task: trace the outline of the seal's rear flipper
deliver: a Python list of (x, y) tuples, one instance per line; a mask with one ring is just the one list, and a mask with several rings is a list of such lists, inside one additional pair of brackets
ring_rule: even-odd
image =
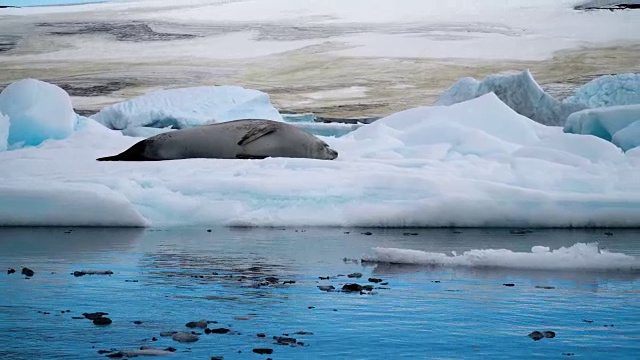
[(251, 155), (239, 154), (235, 156), (237, 157), (235, 158), (240, 159), (264, 159), (268, 157), (266, 156), (257, 156)]
[(249, 130), (241, 139), (236, 145), (242, 146), (247, 144), (260, 138), (277, 130), (279, 124), (269, 123), (265, 122), (254, 127)]
[(154, 160), (148, 158), (144, 156), (146, 145), (146, 140), (142, 140), (130, 147), (130, 148), (119, 154), (112, 156), (98, 158), (97, 161), (147, 161)]

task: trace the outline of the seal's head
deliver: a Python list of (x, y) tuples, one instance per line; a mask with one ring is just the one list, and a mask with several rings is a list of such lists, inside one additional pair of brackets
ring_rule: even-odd
[(323, 141), (319, 141), (315, 152), (316, 158), (320, 159), (329, 160), (333, 160), (337, 158), (339, 154), (336, 150), (331, 149), (329, 145)]

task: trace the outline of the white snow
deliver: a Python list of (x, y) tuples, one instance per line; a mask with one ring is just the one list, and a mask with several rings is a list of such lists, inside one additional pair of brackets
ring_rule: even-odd
[(615, 75), (607, 75), (599, 77), (589, 82), (578, 89), (573, 96), (568, 97), (563, 101), (567, 103), (583, 104), (592, 108), (614, 106), (640, 104), (640, 74), (632, 73), (626, 73)]
[[(292, 39), (285, 30), (276, 40), (266, 39), (257, 40), (257, 34), (250, 31), (176, 41), (168, 49), (163, 43), (141, 44), (108, 41), (110, 51), (102, 52), (106, 40), (90, 41), (67, 39), (71, 44), (60, 51), (44, 54), (49, 59), (83, 59), (89, 54), (100, 53), (105, 59), (114, 60), (141, 58), (137, 50), (143, 45), (145, 58), (167, 57), (223, 59), (265, 56), (303, 48), (313, 45), (327, 45), (327, 52), (345, 56), (490, 59), (540, 60), (550, 57), (559, 50), (605, 45), (612, 46), (636, 43), (640, 20), (640, 14), (634, 11), (606, 12), (588, 12), (572, 10), (576, 0), (462, 0), (452, 1), (430, 0), (335, 0), (313, 1), (285, 0), (197, 0), (181, 1), (178, 7), (173, 0), (129, 0), (79, 6), (0, 9), (0, 16), (47, 16), (55, 14), (77, 19), (114, 18), (124, 21), (166, 22), (203, 26), (235, 25), (272, 26), (289, 29), (302, 25), (320, 29), (320, 35), (304, 40)], [(27, 59), (41, 59), (37, 54)]]
[(570, 133), (594, 135), (603, 139), (611, 141), (615, 134), (633, 123), (640, 120), (640, 104), (636, 105), (616, 106), (584, 110), (571, 114), (568, 118), (563, 131)]
[(640, 259), (621, 253), (610, 252), (601, 248), (595, 243), (577, 243), (572, 246), (551, 250), (547, 247), (541, 246), (534, 246), (530, 252), (516, 252), (505, 249), (476, 249), (465, 252), (459, 255), (450, 256), (446, 254), (407, 249), (377, 247), (372, 249), (373, 253), (364, 260), (385, 263), (426, 265), (449, 267), (498, 268), (547, 270), (576, 270), (599, 271), (635, 271), (640, 270)]
[[(282, 117), (272, 105), (268, 94), (260, 91), (236, 86), (207, 86), (155, 91), (148, 94), (106, 107), (91, 117), (111, 129), (119, 130), (144, 127), (159, 128), (171, 127), (177, 129), (186, 128), (211, 123), (243, 119), (265, 119), (279, 121), (283, 121)], [(134, 134), (143, 134), (134, 131)]]
[[(0, 113), (9, 118), (8, 148), (15, 147), (37, 145), (48, 139), (63, 139), (73, 132), (76, 118), (70, 97), (64, 90), (54, 85), (33, 79), (24, 79), (8, 85), (0, 94)], [(3, 125), (0, 125), (0, 134), (2, 134)]]
[(196, 159), (154, 162), (96, 162), (95, 158), (119, 153), (139, 140), (105, 128), (91, 119), (80, 117), (76, 131), (66, 139), (0, 153), (2, 191), (0, 225), (33, 225), (52, 224), (71, 225), (230, 226), (551, 226), (639, 226), (640, 216), (640, 174), (637, 170), (640, 159), (636, 152), (624, 153), (612, 143), (596, 137), (562, 133), (562, 128), (544, 126), (514, 112), (492, 93), (452, 106), (415, 108), (395, 114), (360, 128), (340, 138), (322, 138), (341, 154), (335, 161), (275, 158), (255, 160)]
[(468, 77), (461, 79), (448, 89), (435, 101), (434, 105), (448, 105), (472, 99), (490, 92), (494, 93), (506, 104), (518, 113), (545, 125), (563, 125), (568, 115), (576, 111), (584, 109), (586, 105), (570, 103), (562, 103), (543, 91), (533, 78), (530, 72), (527, 70), (517, 74), (499, 74), (491, 75), (480, 81)]

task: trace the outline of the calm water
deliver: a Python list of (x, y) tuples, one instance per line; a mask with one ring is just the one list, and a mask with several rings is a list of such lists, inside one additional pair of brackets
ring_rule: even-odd
[[(513, 236), (506, 230), (464, 230), (460, 234), (447, 230), (417, 230), (419, 236), (403, 236), (407, 230), (372, 230), (371, 237), (360, 234), (367, 230), (319, 229), (212, 229), (137, 230), (75, 229), (69, 234), (65, 229), (0, 229), (0, 268), (17, 268), (18, 274), (0, 273), (0, 359), (100, 359), (99, 349), (133, 350), (142, 346), (175, 347), (174, 359), (205, 359), (224, 355), (224, 359), (259, 358), (289, 359), (314, 358), (382, 359), (405, 358), (453, 359), (470, 358), (531, 358), (634, 359), (640, 352), (640, 274), (625, 272), (563, 272), (441, 268), (385, 265), (365, 266), (342, 258), (360, 258), (374, 246), (395, 247), (444, 252), (484, 248), (505, 248), (528, 252), (533, 245), (556, 247), (596, 241), (613, 251), (640, 256), (639, 231), (614, 230), (614, 236), (605, 236), (602, 231), (539, 231), (523, 236)], [(203, 319), (219, 322), (208, 326), (230, 328), (233, 333), (204, 335), (195, 343), (183, 344), (158, 335), (163, 331), (186, 331), (185, 322)], [(339, 287), (348, 282), (366, 283), (369, 277), (381, 278), (389, 284), (372, 295), (319, 291), (318, 284)], [(88, 320), (71, 318), (85, 312), (107, 311), (114, 323), (100, 328)], [(305, 345), (292, 347), (274, 344), (272, 336), (290, 334)], [(113, 270), (113, 276), (71, 276), (72, 270)], [(533, 341), (526, 335), (535, 330), (556, 332), (556, 338)], [(360, 272), (362, 279), (333, 278), (319, 281), (319, 276), (332, 276)], [(22, 265), (37, 272), (29, 281), (19, 274)], [(253, 286), (271, 276), (279, 278), (279, 285)], [(253, 348), (272, 348), (273, 355), (252, 354)], [(293, 280), (295, 284), (281, 285), (284, 280)], [(552, 285), (554, 289), (535, 288)], [(313, 332), (299, 336), (298, 331)]]

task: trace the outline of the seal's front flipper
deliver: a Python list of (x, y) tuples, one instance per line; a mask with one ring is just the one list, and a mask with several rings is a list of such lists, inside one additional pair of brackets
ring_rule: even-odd
[(279, 124), (269, 123), (264, 123), (256, 126), (250, 129), (241, 139), (236, 145), (243, 146), (262, 137), (271, 133), (277, 130)]
[(237, 157), (235, 158), (240, 159), (264, 159), (268, 157), (266, 156), (257, 156), (251, 155), (239, 154), (235, 156)]

